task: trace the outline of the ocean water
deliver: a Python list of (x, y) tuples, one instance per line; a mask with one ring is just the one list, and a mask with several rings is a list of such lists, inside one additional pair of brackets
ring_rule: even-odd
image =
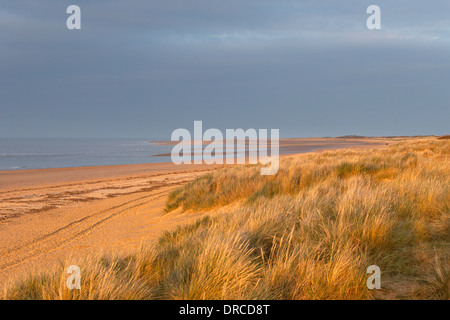
[[(154, 157), (153, 155), (170, 153), (172, 147), (159, 145), (150, 142), (151, 139), (146, 140), (120, 139), (65, 139), (61, 138), (37, 139), (39, 138), (32, 139), (18, 138), (10, 139), (0, 138), (0, 170), (16, 170), (92, 166), (148, 163), (165, 162), (171, 162), (170, 157)], [(162, 139), (153, 139), (154, 142)]]

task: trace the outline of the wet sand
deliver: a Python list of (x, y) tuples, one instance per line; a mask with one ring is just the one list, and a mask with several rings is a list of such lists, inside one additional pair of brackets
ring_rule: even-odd
[[(294, 154), (311, 152), (330, 149), (347, 148), (359, 148), (376, 147), (384, 145), (387, 143), (392, 142), (392, 139), (380, 138), (355, 138), (351, 139), (339, 138), (286, 138), (282, 139), (279, 139), (279, 154), (282, 155)], [(161, 145), (174, 146), (181, 142), (176, 141), (154, 141), (154, 143)], [(248, 154), (249, 147), (256, 149), (256, 142), (250, 143), (248, 141), (241, 141), (245, 146), (245, 150)], [(153, 155), (156, 157), (166, 157), (171, 156), (169, 152), (164, 154)], [(194, 149), (193, 155), (197, 156), (201, 153)], [(271, 144), (269, 139), (267, 142), (267, 147), (270, 151)], [(210, 141), (203, 141), (203, 146), (209, 145)], [(238, 153), (234, 152), (235, 157)], [(225, 151), (225, 145), (224, 147), (224, 153)]]

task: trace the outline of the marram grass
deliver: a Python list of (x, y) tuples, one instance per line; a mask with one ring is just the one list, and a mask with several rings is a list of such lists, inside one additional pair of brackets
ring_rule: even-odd
[[(90, 257), (78, 262), (82, 272), (81, 290), (68, 290), (65, 283), (67, 276), (64, 265), (52, 272), (31, 277), (6, 287), (3, 292), (3, 299), (450, 299), (450, 140), (424, 139), (398, 143), (385, 149), (369, 150), (344, 150), (298, 155), (282, 159), (279, 173), (274, 176), (260, 176), (258, 166), (242, 166), (224, 169), (201, 177), (171, 193), (167, 201), (166, 212), (181, 207), (187, 215), (192, 211), (209, 211), (194, 223), (163, 234), (157, 243), (126, 255), (105, 255)], [(381, 267), (381, 290), (368, 290), (366, 269), (370, 264)]]

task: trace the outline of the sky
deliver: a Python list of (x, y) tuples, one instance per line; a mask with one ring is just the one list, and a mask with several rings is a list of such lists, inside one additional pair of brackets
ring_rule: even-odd
[[(450, 104), (450, 0), (396, 0), (166, 0), (162, 1), (70, 0), (0, 0), (0, 137), (79, 137), (170, 138), (172, 131), (178, 128), (193, 130), (193, 120), (203, 120), (203, 128), (234, 129), (280, 129), (280, 137), (318, 137), (356, 134), (370, 136), (449, 134)], [(366, 27), (367, 7), (374, 4), (381, 8), (381, 30), (370, 30)], [(68, 30), (66, 8), (73, 3), (81, 8), (81, 30)]]

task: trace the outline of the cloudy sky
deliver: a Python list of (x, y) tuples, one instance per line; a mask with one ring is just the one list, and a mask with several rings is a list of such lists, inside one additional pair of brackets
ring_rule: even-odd
[[(450, 2), (446, 0), (427, 1), (423, 0), (178, 0), (139, 1), (91, 0), (19, 0), (11, 1), (1, 0), (0, 5), (0, 137), (116, 137), (169, 138), (175, 128), (193, 128), (193, 120), (203, 120), (204, 128), (279, 128), (282, 137), (334, 136), (350, 134), (369, 135), (398, 135), (449, 134), (450, 104)], [(66, 8), (73, 3), (81, 7), (81, 30), (67, 30), (66, 25)], [(368, 30), (366, 9), (371, 3), (381, 7), (381, 30)]]

